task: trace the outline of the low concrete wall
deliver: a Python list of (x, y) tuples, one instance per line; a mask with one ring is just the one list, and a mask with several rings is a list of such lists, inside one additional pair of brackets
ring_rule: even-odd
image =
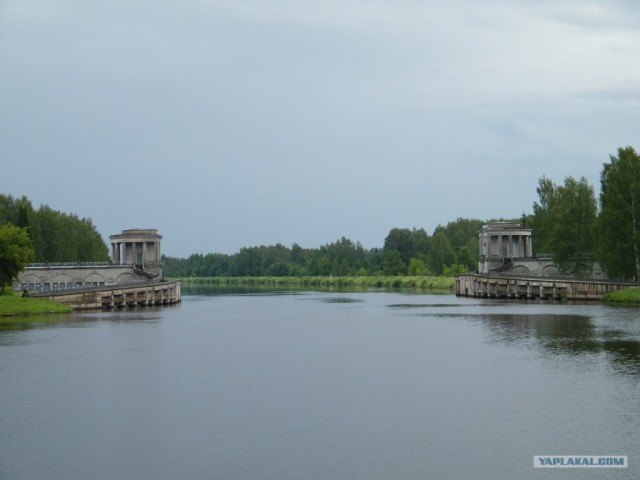
[(24, 271), (19, 274), (17, 280), (13, 285), (13, 289), (17, 291), (27, 290), (31, 292), (42, 292), (66, 290), (84, 287), (98, 287), (139, 282), (148, 282), (148, 278), (136, 273), (133, 265), (122, 265), (100, 264), (96, 263), (83, 265), (71, 264), (62, 265), (58, 264), (26, 267)]
[(121, 285), (109, 287), (86, 288), (77, 290), (51, 292), (32, 293), (32, 297), (47, 298), (53, 301), (67, 305), (79, 310), (118, 308), (174, 304), (181, 302), (181, 285), (179, 280), (167, 282), (159, 281), (127, 286)]
[[(503, 259), (499, 257), (492, 258), (479, 263), (478, 273), (485, 275), (492, 275), (498, 272), (505, 275), (536, 277), (561, 277), (560, 270), (551, 257), (544, 257), (518, 258), (510, 259), (506, 265)], [(607, 280), (607, 276), (602, 269), (599, 263), (595, 261), (590, 261), (586, 263), (586, 269), (584, 275), (596, 280)]]
[(597, 280), (575, 280), (558, 278), (534, 277), (521, 277), (496, 275), (467, 274), (456, 277), (456, 295), (465, 296), (495, 298), (544, 299), (591, 300), (601, 300), (604, 293), (628, 288), (639, 285), (634, 283)]

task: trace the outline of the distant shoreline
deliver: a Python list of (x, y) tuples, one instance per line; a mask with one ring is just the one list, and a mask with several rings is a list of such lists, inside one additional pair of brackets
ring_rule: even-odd
[(411, 288), (427, 290), (449, 291), (453, 292), (455, 288), (455, 277), (415, 276), (306, 276), (304, 277), (177, 277), (185, 287), (194, 286), (271, 286), (320, 287), (354, 287), (377, 288)]

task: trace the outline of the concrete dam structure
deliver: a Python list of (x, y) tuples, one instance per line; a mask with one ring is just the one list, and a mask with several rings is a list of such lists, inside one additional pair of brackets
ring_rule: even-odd
[(63, 290), (55, 292), (41, 293), (34, 294), (35, 297), (46, 298), (56, 302), (68, 305), (77, 310), (125, 308), (172, 305), (181, 302), (181, 289), (180, 280), (174, 281), (153, 281), (143, 284), (132, 284), (120, 286), (94, 287), (71, 290)]
[(163, 279), (160, 244), (162, 237), (155, 229), (128, 229), (119, 234), (110, 236), (111, 244), (111, 261), (103, 263), (81, 263), (33, 264), (26, 267), (13, 285), (14, 290), (26, 292), (29, 296), (43, 297), (81, 309), (109, 308), (174, 304), (181, 301), (180, 281), (167, 282)]
[(470, 274), (456, 276), (456, 294), (460, 296), (469, 296), (487, 298), (527, 299), (556, 300), (601, 300), (604, 294), (613, 291), (629, 288), (637, 285), (632, 283), (582, 279), (584, 280), (546, 277), (520, 277), (505, 275)]
[(489, 298), (539, 299), (600, 300), (605, 293), (636, 286), (634, 283), (609, 281), (597, 262), (591, 262), (586, 278), (572, 278), (562, 275), (550, 256), (537, 257), (533, 255), (532, 240), (532, 230), (524, 228), (517, 223), (503, 222), (495, 222), (483, 226), (479, 233), (479, 251), (478, 272), (456, 276), (456, 295)]

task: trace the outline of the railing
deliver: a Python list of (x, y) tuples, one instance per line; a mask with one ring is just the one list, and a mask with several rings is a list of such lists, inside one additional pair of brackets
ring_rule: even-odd
[[(84, 286), (76, 286), (69, 288), (55, 288), (27, 290), (29, 296), (44, 296), (44, 297), (58, 294), (69, 293), (88, 292), (105, 290), (109, 290), (139, 286), (166, 283), (164, 280), (136, 280), (138, 281), (133, 281), (114, 284), (108, 284)], [(20, 285), (22, 289), (24, 285)]]
[[(35, 263), (27, 264), (25, 268), (65, 268), (88, 267), (111, 267), (115, 265), (110, 262), (59, 262), (53, 263), (45, 262), (43, 263)], [(131, 265), (122, 265), (125, 266), (133, 266)]]
[(483, 276), (501, 278), (507, 278), (524, 279), (548, 281), (558, 281), (587, 282), (589, 283), (594, 282), (610, 284), (619, 284), (638, 285), (638, 283), (633, 281), (612, 279), (607, 279), (600, 277), (589, 277), (565, 275), (560, 274), (547, 276), (548, 275), (522, 274), (514, 274), (507, 271), (500, 271), (496, 269), (484, 274), (477, 274)]
[(503, 260), (503, 264), (499, 267), (496, 269), (490, 271), (490, 273), (494, 272), (499, 273), (504, 272), (510, 270), (513, 266), (513, 260), (510, 258), (504, 258)]

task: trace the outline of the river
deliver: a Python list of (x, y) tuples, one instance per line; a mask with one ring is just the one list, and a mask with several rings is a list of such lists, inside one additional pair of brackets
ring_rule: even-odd
[[(0, 479), (94, 480), (223, 479), (233, 480), (342, 479), (640, 479), (640, 310), (627, 307), (511, 302), (403, 292), (225, 291), (185, 289), (180, 306), (65, 315), (60, 322), (0, 328)], [(628, 468), (534, 469), (534, 455), (627, 455)]]

